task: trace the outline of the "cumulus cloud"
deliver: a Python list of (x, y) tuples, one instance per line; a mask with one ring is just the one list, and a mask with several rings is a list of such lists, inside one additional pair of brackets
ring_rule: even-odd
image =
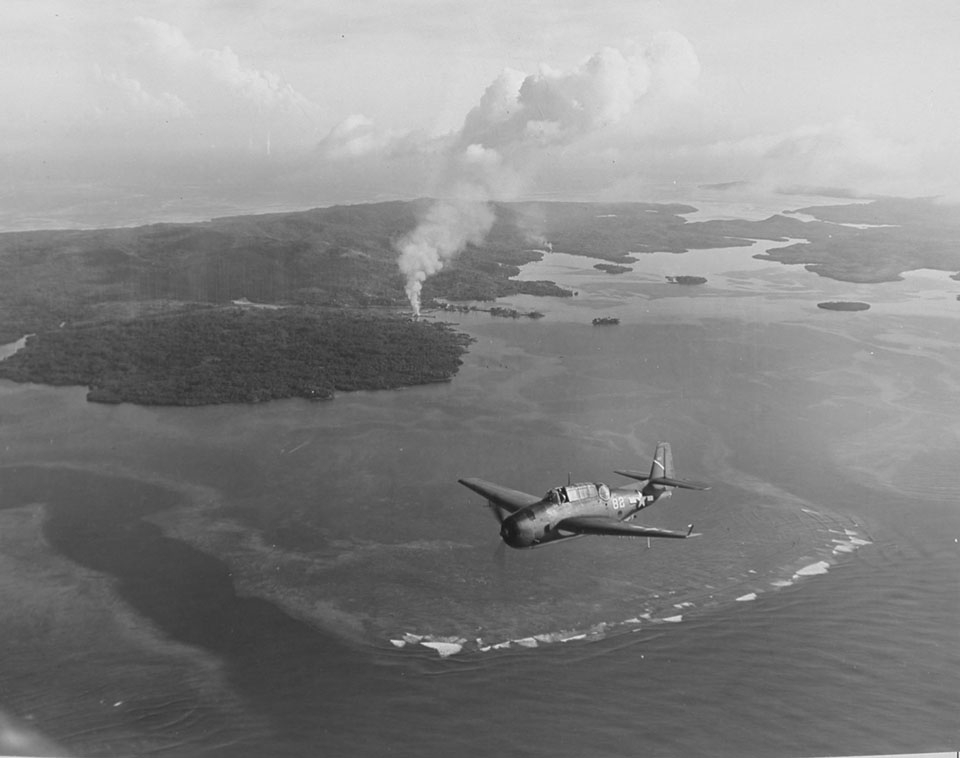
[(140, 65), (148, 65), (155, 77), (184, 92), (192, 99), (200, 99), (205, 96), (213, 98), (213, 103), (225, 97), (238, 98), (251, 104), (262, 110), (299, 110), (313, 108), (309, 100), (275, 74), (244, 65), (237, 54), (229, 46), (219, 49), (195, 47), (177, 27), (160, 20), (138, 17), (134, 22), (142, 37), (139, 55)]
[(99, 108), (113, 108), (131, 115), (164, 118), (182, 118), (190, 115), (190, 109), (182, 99), (176, 95), (166, 91), (155, 94), (148, 91), (139, 80), (124, 75), (114, 71), (105, 72), (98, 66), (94, 66), (94, 75), (104, 86)]
[(379, 128), (373, 120), (362, 114), (353, 114), (334, 126), (317, 145), (319, 153), (325, 158), (338, 161), (371, 157), (395, 158), (413, 155), (429, 156), (442, 150), (444, 143), (443, 139), (429, 138), (421, 132), (403, 132)]
[(62, 119), (44, 119), (39, 127), (53, 139), (68, 137), (73, 144), (84, 144), (85, 149), (115, 150), (118, 146), (151, 153), (164, 148), (183, 150), (214, 148), (269, 151), (271, 140), (275, 148), (294, 144), (305, 148), (316, 140), (315, 125), (320, 117), (319, 108), (277, 74), (250, 66), (228, 47), (217, 49), (194, 45), (179, 28), (157, 19), (137, 18), (120, 25), (103, 49), (89, 50), (87, 61), (78, 56), (60, 95), (58, 108), (66, 114)]
[(660, 35), (648, 48), (635, 44), (626, 52), (607, 46), (567, 72), (543, 65), (537, 73), (526, 75), (513, 69), (505, 71), (487, 87), (478, 104), (468, 113), (461, 129), (451, 138), (441, 179), (441, 200), (429, 210), (416, 229), (398, 244), (400, 268), (407, 280), (407, 292), (415, 313), (419, 312), (421, 286), (427, 277), (436, 273), (467, 244), (480, 242), (495, 220), (486, 203), (493, 199), (512, 199), (520, 192), (538, 158), (548, 149), (570, 145), (613, 126), (630, 114), (644, 97), (655, 92), (669, 98), (688, 91), (699, 72), (699, 64), (690, 44), (678, 34)]
[(514, 70), (506, 71), (488, 87), (479, 103), (467, 116), (459, 136), (462, 145), (478, 144), (508, 152), (517, 147), (527, 149), (556, 144), (567, 144), (605, 127), (615, 124), (629, 114), (643, 97), (654, 92), (674, 96), (687, 92), (699, 74), (699, 63), (689, 42), (679, 34), (665, 33), (656, 37), (647, 48), (634, 43), (627, 52), (609, 47), (603, 48), (574, 69), (566, 72), (543, 66), (538, 73), (525, 76)]

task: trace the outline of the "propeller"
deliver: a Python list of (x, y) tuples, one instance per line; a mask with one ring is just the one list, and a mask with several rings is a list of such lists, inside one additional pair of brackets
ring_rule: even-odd
[[(504, 585), (506, 570), (506, 545), (502, 538), (499, 534), (494, 554), (494, 561), (496, 568), (497, 581), (502, 591)], [(503, 511), (492, 501), (488, 500), (487, 505), (497, 522), (502, 526), (505, 519)]]
[(503, 581), (505, 569), (506, 569), (506, 545), (501, 538), (499, 539), (495, 551), (495, 561), (499, 577), (501, 582)]
[(493, 514), (499, 524), (502, 525), (504, 520), (504, 516), (502, 512), (498, 506), (492, 501), (488, 500), (487, 505), (490, 510)]

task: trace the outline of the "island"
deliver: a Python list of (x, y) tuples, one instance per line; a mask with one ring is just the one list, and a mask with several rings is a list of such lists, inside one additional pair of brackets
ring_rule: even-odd
[(611, 274), (621, 274), (630, 272), (634, 269), (630, 268), (632, 267), (615, 264), (609, 264), (602, 263), (593, 265), (595, 269)]
[(676, 276), (667, 276), (666, 278), (668, 282), (676, 284), (688, 286), (705, 284), (707, 281), (706, 277), (685, 275), (680, 275)]
[(815, 217), (815, 221), (800, 222), (807, 231), (786, 236), (802, 238), (806, 241), (771, 250), (755, 257), (802, 265), (813, 273), (838, 280), (859, 283), (875, 283), (901, 280), (903, 272), (923, 268), (954, 272), (955, 277), (960, 267), (960, 248), (956, 245), (960, 234), (960, 216), (955, 205), (929, 198), (882, 198), (871, 202), (842, 205), (804, 207), (795, 212)]
[(868, 303), (852, 301), (830, 301), (818, 303), (818, 308), (835, 311), (862, 311), (867, 310), (871, 307)]
[(357, 315), (340, 310), (289, 309), (271, 310), (228, 306), (192, 309), (170, 314), (66, 327), (30, 336), (24, 349), (0, 362), (0, 378), (57, 385), (87, 385), (89, 401), (109, 403), (131, 402), (146, 405), (196, 405), (226, 403), (247, 403), (294, 397), (327, 401), (338, 391), (388, 389), (451, 380), (471, 339), (443, 324), (372, 314)]

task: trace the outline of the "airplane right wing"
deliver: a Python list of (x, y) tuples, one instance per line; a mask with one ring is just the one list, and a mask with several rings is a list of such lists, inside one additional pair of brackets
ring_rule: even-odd
[(509, 513), (513, 513), (525, 507), (541, 501), (542, 498), (476, 478), (458, 479), (458, 482), (485, 498), (493, 504)]
[(569, 517), (559, 522), (558, 529), (586, 535), (602, 535), (628, 537), (649, 537), (686, 538), (690, 536), (694, 525), (690, 524), (686, 532), (674, 531), (625, 523), (611, 518), (598, 516)]

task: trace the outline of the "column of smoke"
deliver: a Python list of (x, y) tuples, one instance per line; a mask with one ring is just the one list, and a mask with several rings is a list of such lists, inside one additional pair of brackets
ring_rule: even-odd
[(689, 43), (681, 35), (666, 33), (658, 36), (649, 47), (626, 53), (606, 47), (568, 73), (544, 67), (536, 74), (528, 75), (509, 69), (488, 87), (477, 106), (467, 116), (461, 130), (452, 139), (446, 154), (445, 178), (440, 187), (440, 198), (427, 210), (415, 229), (398, 242), (399, 266), (406, 279), (406, 291), (415, 315), (419, 315), (423, 281), (438, 272), (468, 244), (480, 244), (496, 219), (489, 201), (515, 199), (523, 186), (523, 180), (546, 148), (568, 145), (599, 132), (622, 120), (651, 90), (674, 91), (689, 86), (699, 73), (699, 63)]
[(454, 197), (437, 201), (430, 207), (415, 229), (400, 242), (399, 268), (406, 278), (405, 290), (415, 316), (419, 316), (422, 285), (426, 278), (436, 273), (468, 244), (480, 244), (494, 222), (494, 214), (488, 204), (466, 192), (464, 197)]

